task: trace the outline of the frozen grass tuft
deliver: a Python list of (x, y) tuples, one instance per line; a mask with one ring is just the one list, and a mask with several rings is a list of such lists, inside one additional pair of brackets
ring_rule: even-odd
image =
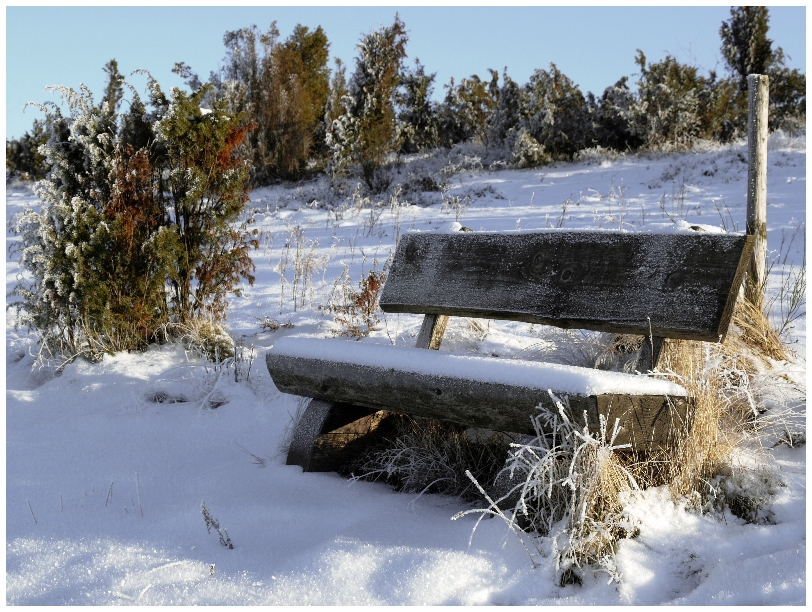
[(373, 261), (373, 268), (364, 276), (362, 268), (362, 278), (355, 289), (350, 278), (349, 266), (345, 264), (342, 274), (335, 282), (328, 303), (330, 310), (333, 314), (334, 324), (333, 334), (339, 336), (349, 336), (357, 338), (367, 337), (371, 332), (377, 329), (381, 319), (381, 312), (378, 301), (379, 295), (387, 276), (389, 261), (384, 262), (382, 269), (378, 269), (379, 262), (376, 257)]
[(557, 407), (557, 412), (538, 406), (540, 413), (532, 420), (537, 435), (528, 441), (514, 443), (505, 468), (500, 473), (497, 482), (504, 492), (496, 499), (485, 491), (472, 474), (468, 474), (488, 502), (488, 507), (459, 512), (454, 519), (469, 514), (480, 514), (480, 520), (488, 515), (503, 518), (511, 532), (519, 536), (535, 567), (535, 558), (542, 556), (541, 538), (551, 538), (560, 584), (580, 583), (583, 567), (588, 564), (606, 572), (612, 581), (620, 579), (613, 561), (617, 541), (627, 537), (633, 537), (640, 531), (623, 508), (629, 496), (640, 489), (635, 478), (617, 457), (617, 453), (629, 445), (614, 446), (614, 442), (619, 431), (619, 423), (610, 425), (602, 418), (599, 433), (591, 432), (585, 427), (581, 429), (569, 419), (563, 402), (550, 393)]
[(188, 353), (216, 364), (220, 364), (227, 359), (235, 355), (234, 342), (222, 324), (210, 317), (195, 317), (185, 324), (176, 326), (175, 333), (179, 335), (180, 340)]
[(479, 481), (491, 486), (506, 458), (510, 439), (508, 435), (484, 430), (467, 430), (464, 426), (430, 419), (393, 414), (388, 417), (394, 426), (393, 433), (378, 447), (372, 449), (347, 468), (355, 480), (381, 481), (392, 485), (399, 491), (415, 493), (438, 493), (455, 496), (468, 500), (476, 499), (477, 493), (474, 485), (465, 474), (473, 473)]

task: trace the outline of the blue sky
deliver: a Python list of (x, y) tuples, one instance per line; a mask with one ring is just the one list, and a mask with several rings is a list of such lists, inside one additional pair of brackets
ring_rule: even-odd
[[(486, 79), (488, 67), (501, 71), (506, 65), (511, 78), (524, 84), (535, 68), (547, 68), (552, 61), (583, 90), (599, 95), (622, 76), (634, 77), (636, 48), (642, 49), (651, 63), (669, 54), (684, 62), (726, 73), (720, 52), (719, 26), (729, 17), (729, 6), (704, 7), (559, 7), (533, 6), (511, 7), (462, 6), (440, 7), (391, 5), (387, 6), (317, 7), (247, 6), (234, 8), (206, 6), (156, 7), (6, 7), (6, 138), (20, 137), (40, 114), (33, 108), (22, 110), (27, 101), (57, 100), (43, 89), (48, 85), (89, 86), (99, 101), (105, 81), (102, 66), (114, 57), (125, 76), (140, 67), (149, 70), (165, 90), (183, 82), (170, 71), (176, 61), (186, 61), (204, 80), (224, 57), (223, 32), (255, 24), (264, 31), (274, 19), (284, 40), (297, 24), (323, 27), (331, 44), (331, 56), (343, 59), (351, 75), (359, 36), (382, 25), (390, 25), (397, 11), (409, 30), (408, 65), (418, 57), (429, 73), (436, 72), (435, 97), (442, 96), (444, 83), (474, 74)], [(806, 7), (770, 7), (770, 39), (792, 57), (788, 64), (805, 72)], [(142, 92), (145, 78), (136, 75), (129, 80)]]

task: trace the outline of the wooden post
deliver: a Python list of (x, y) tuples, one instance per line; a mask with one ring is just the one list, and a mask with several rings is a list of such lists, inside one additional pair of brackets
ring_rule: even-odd
[(416, 348), (439, 350), (440, 345), (448, 322), (448, 316), (427, 314), (424, 318), (416, 343)]
[(769, 79), (767, 75), (752, 74), (747, 77), (749, 98), (748, 113), (748, 179), (746, 231), (748, 235), (755, 235), (755, 242), (750, 269), (745, 287), (745, 296), (760, 309), (763, 308), (765, 280), (765, 264), (767, 248), (766, 199), (767, 187), (767, 159), (768, 125)]

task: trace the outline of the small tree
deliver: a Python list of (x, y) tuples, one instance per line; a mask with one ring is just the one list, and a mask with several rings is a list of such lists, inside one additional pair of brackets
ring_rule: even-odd
[(522, 94), (520, 86), (509, 76), (505, 67), (503, 71), (503, 82), (498, 92), (496, 105), (488, 120), (489, 138), (490, 142), (496, 144), (510, 144), (510, 141), (515, 140), (515, 134), (519, 127), (522, 119)]
[(644, 137), (645, 133), (637, 121), (634, 114), (636, 103), (634, 94), (627, 85), (628, 77), (624, 76), (611, 87), (606, 88), (599, 101), (596, 120), (597, 124), (597, 131), (596, 138), (600, 146), (620, 151), (633, 150), (643, 145), (645, 141)]
[(303, 105), (304, 122), (308, 133), (312, 135), (312, 150), (324, 151), (326, 134), (323, 123), (328, 98), (330, 91), (330, 72), (328, 65), (330, 43), (320, 25), (312, 33), (308, 27), (298, 24), (293, 32), (283, 44), (282, 48), (290, 63), (287, 73), (292, 77), (296, 76), (300, 82), (306, 96)]
[(440, 120), (440, 138), (445, 147), (461, 142), (475, 140), (487, 145), (488, 139), (488, 123), (490, 115), (497, 105), (498, 87), (498, 73), (490, 69), (491, 82), (484, 81), (476, 74), (461, 80), (459, 85), (455, 85), (453, 77), (446, 86), (447, 92), (438, 112)]
[[(221, 69), (210, 77), (211, 88), (203, 103), (210, 106), (217, 100), (224, 100), (231, 114), (241, 114), (251, 130), (239, 153), (249, 161), (254, 184), (264, 184), (280, 179), (299, 179), (307, 172), (308, 164), (316, 151), (324, 152), (325, 129), (322, 123), (329, 90), (329, 71), (327, 67), (329, 43), (321, 26), (312, 31), (299, 24), (284, 42), (280, 42), (276, 22), (272, 22), (266, 32), (261, 32), (256, 25), (224, 33), (226, 52)], [(199, 77), (182, 61), (173, 70), (182, 76), (194, 92), (202, 86)]]
[(299, 179), (305, 172), (308, 161), (316, 149), (322, 147), (324, 138), (321, 122), (324, 112), (329, 84), (329, 73), (327, 66), (329, 43), (321, 27), (312, 32), (305, 26), (297, 25), (292, 35), (282, 44), (271, 43), (261, 65), (259, 103), (252, 120), (258, 125), (255, 133), (257, 145), (255, 166), (268, 178)]
[(684, 147), (690, 145), (702, 135), (702, 94), (706, 87), (706, 80), (699, 75), (696, 67), (682, 64), (668, 54), (660, 63), (648, 64), (644, 53), (639, 49), (635, 60), (640, 70), (640, 78), (637, 82), (638, 92), (638, 103), (635, 113), (639, 128), (646, 136), (646, 144), (653, 147), (668, 146)]
[(401, 110), (398, 115), (400, 136), (400, 150), (405, 153), (414, 153), (419, 151), (436, 147), (438, 143), (438, 121), (435, 107), (431, 99), (435, 74), (426, 75), (424, 66), (416, 58), (414, 68), (404, 72), (401, 81), (403, 91), (398, 99)]
[(768, 26), (768, 9), (763, 6), (730, 7), (731, 17), (729, 21), (723, 22), (719, 32), (722, 39), (722, 52), (725, 62), (737, 78), (737, 85), (740, 92), (747, 92), (747, 75), (752, 74), (766, 74), (777, 58), (772, 48), (772, 41), (767, 38)]
[(779, 64), (768, 71), (770, 83), (769, 125), (771, 129), (784, 129), (790, 131), (805, 131), (806, 107), (806, 76), (797, 69), (790, 69)]
[(372, 191), (380, 191), (379, 170), (389, 154), (397, 149), (397, 140), (395, 106), (395, 93), (400, 84), (403, 60), (406, 56), (405, 47), (408, 39), (404, 24), (396, 14), (393, 26), (385, 27), (363, 36), (358, 46), (359, 54), (348, 88), (348, 93), (342, 100), (345, 112), (335, 121), (328, 143), (331, 149), (334, 169), (340, 171), (354, 164), (359, 168), (363, 179)]
[(552, 158), (569, 159), (578, 151), (593, 144), (593, 136), (590, 114), (584, 97), (579, 88), (551, 62), (549, 71), (538, 69), (534, 72), (524, 89), (523, 102), (523, 113), (526, 118), (525, 124), (528, 132), (545, 150)]
[(167, 225), (179, 238), (181, 250), (174, 262), (174, 270), (171, 277), (173, 309), (180, 321), (202, 313), (210, 313), (216, 318), (225, 318), (226, 294), (243, 278), (254, 284), (251, 272), (255, 269), (249, 255), (249, 247), (258, 245), (242, 227), (236, 230), (233, 226), (248, 199), (248, 166), (234, 153), (245, 138), (248, 128), (240, 125), (241, 117), (230, 117), (224, 102), (218, 102), (208, 113), (199, 108), (208, 86), (190, 95), (173, 88), (171, 98), (166, 97), (155, 82), (151, 80), (152, 103), (159, 117), (153, 126), (156, 143), (160, 145), (154, 160), (156, 183), (156, 196), (175, 211)]
[(103, 70), (108, 76), (108, 80), (100, 106), (103, 112), (110, 114), (117, 112), (120, 103), (123, 95), (123, 89), (124, 77), (120, 74), (117, 61), (113, 58), (104, 66)]
[(329, 93), (325, 107), (324, 122), (325, 136), (330, 142), (334, 142), (337, 137), (334, 133), (334, 129), (339, 128), (335, 121), (346, 112), (343, 105), (343, 99), (348, 93), (346, 78), (346, 68), (340, 58), (335, 58), (336, 67), (331, 79)]
[(733, 100), (737, 114), (737, 127), (744, 133), (747, 114), (747, 75), (752, 74), (767, 74), (770, 78), (769, 129), (803, 127), (805, 123), (806, 76), (796, 69), (790, 69), (785, 66), (785, 55), (781, 47), (773, 48), (773, 41), (766, 37), (770, 28), (768, 7), (731, 7), (731, 18), (723, 23), (719, 31), (722, 42), (722, 55), (736, 83), (736, 94)]

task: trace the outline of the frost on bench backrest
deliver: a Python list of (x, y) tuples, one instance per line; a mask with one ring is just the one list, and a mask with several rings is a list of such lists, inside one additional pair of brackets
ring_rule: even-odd
[(724, 340), (739, 289), (752, 253), (752, 237), (737, 234), (685, 233), (640, 233), (552, 230), (533, 232), (410, 233), (402, 236), (379, 302), (385, 312), (430, 314), (514, 320), (562, 327), (717, 342)]

